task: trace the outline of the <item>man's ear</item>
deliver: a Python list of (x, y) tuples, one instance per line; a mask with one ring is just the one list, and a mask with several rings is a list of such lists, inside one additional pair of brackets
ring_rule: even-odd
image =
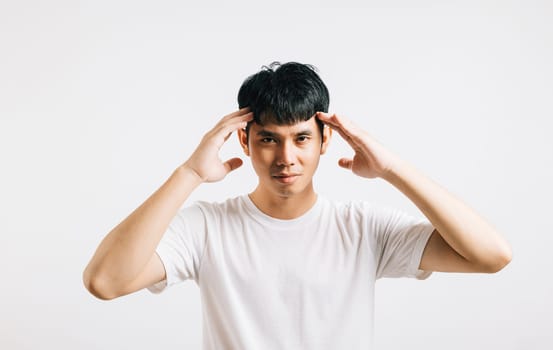
[(325, 153), (330, 142), (332, 134), (332, 130), (329, 126), (325, 125), (324, 124), (323, 133), (323, 138), (321, 146), (321, 151), (320, 153), (321, 155)]
[(245, 129), (238, 129), (237, 133), (240, 144), (245, 154), (245, 155), (250, 156), (248, 144), (248, 136)]

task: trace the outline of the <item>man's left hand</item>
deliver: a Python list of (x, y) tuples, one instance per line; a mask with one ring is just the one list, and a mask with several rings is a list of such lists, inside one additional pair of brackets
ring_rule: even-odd
[(399, 161), (398, 157), (388, 150), (381, 144), (366, 132), (357, 126), (351, 121), (344, 117), (332, 114), (321, 112), (317, 112), (316, 117), (324, 123), (339, 133), (344, 140), (346, 140), (355, 152), (354, 158), (341, 158), (338, 163), (342, 167), (350, 170), (356, 175), (367, 178), (375, 178), (379, 177), (384, 178), (393, 168), (395, 163)]

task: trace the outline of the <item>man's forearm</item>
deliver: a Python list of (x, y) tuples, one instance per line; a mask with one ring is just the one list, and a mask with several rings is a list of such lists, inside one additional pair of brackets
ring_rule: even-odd
[(153, 254), (170, 222), (189, 195), (201, 182), (200, 178), (188, 168), (181, 166), (175, 170), (166, 182), (141, 205), (107, 235), (102, 241), (84, 272), (84, 278), (89, 284), (95, 281), (104, 286), (108, 284), (110, 289), (117, 290), (134, 279), (143, 269)]
[(409, 164), (402, 160), (397, 160), (392, 168), (382, 177), (397, 188), (413, 202), (429, 220), (447, 243), (459, 254), (469, 261), (491, 269), (508, 261), (511, 254), (509, 245), (497, 232), (497, 231), (473, 210), (436, 183)]

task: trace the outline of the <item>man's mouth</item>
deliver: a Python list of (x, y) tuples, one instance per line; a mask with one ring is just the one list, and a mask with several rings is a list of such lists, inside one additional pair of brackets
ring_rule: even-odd
[(282, 183), (291, 183), (295, 181), (301, 174), (293, 173), (279, 173), (271, 176), (273, 177), (273, 178)]

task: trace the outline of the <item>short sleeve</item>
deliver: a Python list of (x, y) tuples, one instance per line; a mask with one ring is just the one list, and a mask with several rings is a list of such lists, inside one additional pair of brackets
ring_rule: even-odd
[(376, 278), (389, 277), (408, 277), (420, 279), (426, 279), (431, 275), (432, 271), (424, 271), (419, 269), (421, 258), (427, 243), (434, 229), (433, 225), (426, 218), (417, 218), (399, 210), (385, 207), (377, 208), (373, 207), (368, 223), (372, 236), (372, 240), (376, 262)]
[(202, 211), (198, 205), (193, 205), (189, 207), (181, 208), (172, 220), (157, 247), (156, 252), (164, 266), (166, 274), (166, 279), (146, 288), (151, 292), (155, 294), (160, 293), (168, 287), (192, 278), (198, 283), (199, 275), (199, 270), (206, 240), (206, 230), (205, 217)]

